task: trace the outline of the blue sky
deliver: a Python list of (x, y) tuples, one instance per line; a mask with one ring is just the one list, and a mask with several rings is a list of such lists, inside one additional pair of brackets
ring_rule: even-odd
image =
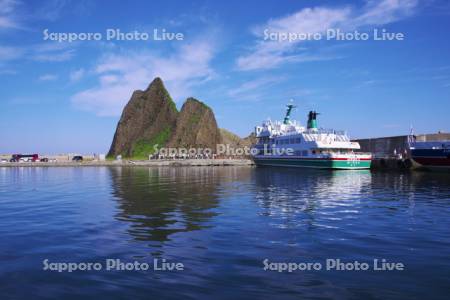
[[(304, 124), (308, 110), (314, 109), (321, 112), (319, 123), (323, 127), (348, 130), (352, 138), (385, 136), (408, 134), (411, 123), (416, 133), (431, 133), (440, 130), (449, 132), (450, 92), (450, 44), (448, 33), (450, 26), (450, 2), (434, 0), (324, 1), (74, 1), (66, 0), (36, 1), (0, 0), (0, 153), (36, 152), (41, 153), (104, 153), (108, 151), (122, 109), (135, 89), (145, 89), (155, 76), (160, 76), (179, 107), (190, 96), (200, 99), (213, 108), (220, 126), (246, 137), (264, 118), (282, 119), (285, 105), (292, 97), (298, 107), (292, 116)], [(153, 33), (154, 29), (184, 34), (183, 41), (128, 41), (106, 40), (106, 29), (118, 29), (122, 32), (136, 31)], [(51, 33), (102, 33), (102, 40), (66, 42), (44, 40), (44, 29)], [(281, 41), (263, 39), (265, 30), (274, 33), (314, 33), (323, 35), (321, 40)], [(327, 29), (340, 29), (344, 32), (369, 33), (370, 39), (363, 41), (325, 39)], [(373, 41), (373, 29), (405, 34), (404, 40)]]

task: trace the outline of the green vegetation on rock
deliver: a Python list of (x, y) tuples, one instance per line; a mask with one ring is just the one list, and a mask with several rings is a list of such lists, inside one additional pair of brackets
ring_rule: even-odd
[(210, 109), (210, 107), (208, 105), (201, 101), (192, 97), (191, 97), (187, 99), (187, 103), (188, 101), (193, 102), (195, 102), (201, 106), (201, 107), (206, 109)]
[(178, 111), (176, 107), (176, 104), (175, 103), (166, 89), (164, 88), (163, 90), (164, 96), (168, 101), (170, 107), (174, 112), (178, 113)]
[(150, 140), (145, 140), (143, 139), (138, 141), (133, 145), (132, 154), (131, 158), (136, 159), (148, 159), (148, 156), (155, 152), (154, 146), (157, 145), (160, 147), (163, 147), (170, 137), (171, 131), (170, 127), (167, 127), (156, 135), (155, 137)]

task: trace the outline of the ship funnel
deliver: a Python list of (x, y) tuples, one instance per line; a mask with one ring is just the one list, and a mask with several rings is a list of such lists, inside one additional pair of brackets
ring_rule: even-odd
[(290, 115), (292, 111), (292, 109), (296, 107), (292, 103), (292, 99), (291, 102), (286, 106), (287, 108), (286, 114), (284, 120), (283, 119), (283, 124), (289, 124), (290, 120)]
[(315, 111), (310, 111), (308, 115), (307, 128), (310, 129), (317, 129), (317, 115), (319, 115), (320, 114)]

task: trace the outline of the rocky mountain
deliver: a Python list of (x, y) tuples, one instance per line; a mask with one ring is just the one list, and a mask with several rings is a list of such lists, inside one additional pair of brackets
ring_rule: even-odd
[(248, 136), (244, 138), (242, 138), (235, 134), (225, 129), (221, 128), (220, 130), (222, 138), (222, 143), (226, 145), (231, 149), (235, 149), (236, 152), (238, 148), (245, 149), (245, 146), (246, 147), (250, 148), (252, 145), (256, 143), (256, 137), (254, 133), (252, 133)]
[(241, 147), (242, 145), (243, 139), (241, 138), (237, 135), (223, 128), (220, 128), (220, 131), (222, 138), (223, 145), (224, 144), (228, 145), (233, 148)]
[(256, 144), (257, 141), (256, 136), (254, 132), (253, 131), (250, 135), (244, 138), (243, 139), (243, 143), (245, 146), (249, 146), (250, 147), (252, 145)]
[(138, 90), (134, 92), (124, 109), (116, 130), (108, 155), (113, 157), (120, 155), (127, 157), (147, 157), (148, 153), (153, 153), (153, 144), (165, 144), (169, 139), (175, 127), (178, 114), (176, 107), (160, 78), (155, 78), (145, 91)]
[(154, 153), (156, 143), (160, 147), (209, 148), (215, 151), (216, 145), (222, 142), (222, 136), (219, 129), (212, 109), (202, 102), (193, 98), (188, 98), (182, 107), (181, 112), (177, 111), (176, 107), (160, 78), (156, 78), (145, 91), (135, 91), (124, 109), (116, 130), (108, 156), (112, 157), (119, 156), (146, 159), (149, 155)]
[(256, 139), (254, 133), (251, 133), (248, 137), (242, 138), (235, 134), (223, 128), (220, 129), (223, 144), (229, 145), (232, 148), (247, 147), (245, 146), (249, 147), (253, 144), (256, 143)]
[(212, 109), (202, 102), (194, 98), (188, 98), (184, 104), (178, 116), (174, 132), (168, 144), (169, 147), (198, 148), (208, 148), (215, 151), (216, 145), (221, 143), (222, 141), (221, 135)]

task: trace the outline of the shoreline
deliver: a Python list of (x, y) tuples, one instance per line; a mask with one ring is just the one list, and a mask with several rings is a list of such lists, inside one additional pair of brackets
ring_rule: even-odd
[(70, 161), (58, 162), (9, 162), (0, 164), (0, 167), (75, 167), (98, 166), (144, 166), (155, 167), (168, 166), (172, 167), (197, 166), (253, 166), (255, 165), (253, 161), (249, 159), (187, 159), (185, 160), (152, 160), (140, 161), (136, 160), (108, 161), (92, 161), (74, 162)]

